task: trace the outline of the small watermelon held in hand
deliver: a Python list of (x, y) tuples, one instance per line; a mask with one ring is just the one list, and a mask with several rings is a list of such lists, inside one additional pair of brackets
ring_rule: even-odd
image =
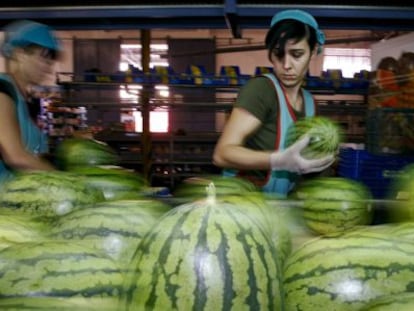
[(335, 154), (339, 148), (339, 146), (343, 139), (343, 133), (341, 127), (331, 119), (321, 116), (315, 116), (311, 117), (305, 117), (292, 124), (288, 131), (286, 139), (286, 144), (288, 147), (306, 135), (310, 135), (310, 141), (307, 147), (302, 152), (303, 156), (309, 159), (317, 159), (331, 154)]

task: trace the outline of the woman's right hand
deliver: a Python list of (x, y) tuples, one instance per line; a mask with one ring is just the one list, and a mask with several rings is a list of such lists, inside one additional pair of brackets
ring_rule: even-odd
[(309, 145), (310, 137), (306, 135), (304, 137), (293, 144), (284, 150), (278, 151), (271, 153), (270, 158), (270, 165), (273, 170), (284, 170), (300, 174), (310, 173), (323, 171), (333, 164), (335, 160), (334, 154), (318, 159), (308, 159), (304, 158), (301, 154), (302, 150)]

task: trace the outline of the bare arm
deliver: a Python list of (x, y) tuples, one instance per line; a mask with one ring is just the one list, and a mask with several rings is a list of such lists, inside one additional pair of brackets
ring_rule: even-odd
[(261, 151), (251, 150), (243, 146), (247, 137), (256, 131), (261, 124), (261, 121), (245, 110), (240, 108), (234, 108), (223, 132), (216, 146), (213, 157), (213, 163), (219, 167), (241, 169), (264, 169), (285, 170), (298, 173), (305, 173), (318, 172), (324, 170), (334, 162), (334, 156), (330, 155), (319, 159), (306, 159), (301, 156), (301, 151), (306, 147), (309, 142), (309, 137), (307, 136), (297, 142), (284, 150)]
[(271, 151), (264, 151), (252, 150), (244, 147), (245, 140), (261, 126), (261, 121), (247, 111), (241, 108), (234, 108), (219, 140), (216, 145), (213, 157), (214, 164), (220, 167), (243, 169), (270, 169), (270, 157)]
[(0, 151), (2, 160), (10, 167), (16, 170), (54, 170), (53, 166), (48, 162), (33, 154), (27, 151), (24, 146), (22, 141), (14, 104), (12, 99), (4, 93), (0, 93)]

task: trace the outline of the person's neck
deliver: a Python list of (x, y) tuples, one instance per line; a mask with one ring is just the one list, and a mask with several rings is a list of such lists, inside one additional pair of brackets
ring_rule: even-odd
[(295, 86), (287, 87), (283, 87), (285, 94), (292, 108), (297, 111), (302, 111), (303, 105), (303, 101), (301, 89), (301, 85), (297, 85)]

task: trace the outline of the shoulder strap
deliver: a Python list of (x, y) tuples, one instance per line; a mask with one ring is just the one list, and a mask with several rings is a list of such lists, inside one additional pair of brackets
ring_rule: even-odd
[(273, 73), (269, 73), (262, 75), (271, 80), (272, 84), (274, 85), (274, 89), (277, 95), (279, 105), (278, 110), (278, 115), (276, 123), (277, 129), (277, 137), (275, 143), (275, 149), (284, 149), (285, 143), (285, 135), (283, 135), (292, 122), (293, 122), (292, 117), (289, 111), (288, 104), (287, 104), (284, 92), (278, 80)]
[[(305, 108), (305, 112), (306, 116), (311, 116), (315, 115), (315, 105), (314, 101), (313, 96), (308, 90), (302, 88), (302, 92), (304, 100)], [(270, 73), (267, 73), (262, 75), (270, 79), (273, 83), (277, 91), (277, 93), (276, 91), (278, 97), (279, 103), (284, 102), (285, 100), (283, 93), (283, 91), (278, 81), (274, 75), (274, 74)]]
[(276, 90), (276, 95), (277, 93), (279, 103), (281, 103), (285, 102), (284, 94), (282, 89), (280, 85), (278, 80), (277, 79), (274, 75), (275, 74), (269, 73), (264, 74), (262, 75), (268, 78), (272, 81), (274, 85)]
[(302, 89), (303, 98), (304, 98), (305, 111), (305, 115), (308, 116), (314, 116), (315, 114), (315, 104), (313, 96), (308, 90), (304, 89)]

